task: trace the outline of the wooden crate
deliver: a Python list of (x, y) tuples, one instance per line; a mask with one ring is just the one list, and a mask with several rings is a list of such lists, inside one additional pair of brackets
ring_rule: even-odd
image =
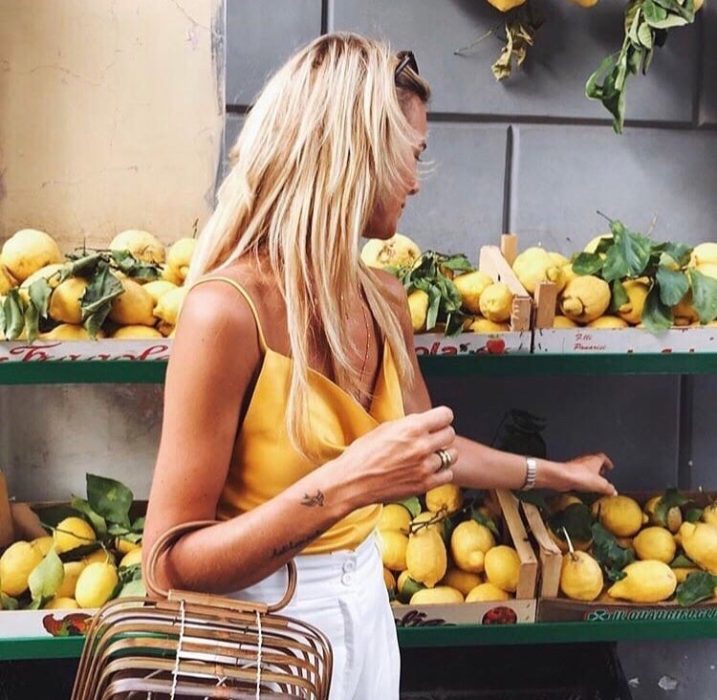
[(501, 541), (514, 547), (520, 559), (519, 578), (515, 598), (506, 601), (492, 602), (465, 603), (448, 605), (436, 604), (408, 605), (397, 603), (391, 603), (397, 627), (431, 626), (459, 624), (502, 624), (534, 622), (536, 617), (536, 601), (538, 573), (538, 561), (520, 516), (517, 500), (509, 490), (498, 490), (490, 494), (487, 505), (501, 516)]
[[(530, 504), (523, 503), (522, 508), (538, 549), (541, 564), (537, 621), (585, 621), (598, 623), (608, 621), (704, 619), (717, 619), (717, 600), (713, 599), (690, 607), (684, 607), (673, 601), (650, 604), (641, 604), (624, 601), (607, 602), (599, 600), (591, 602), (576, 601), (561, 596), (559, 589), (560, 573), (563, 555), (548, 533), (548, 529), (538, 509)], [(708, 504), (717, 494), (709, 495), (703, 492), (682, 492), (701, 507)], [(650, 497), (663, 493), (659, 491), (624, 493), (643, 505)]]

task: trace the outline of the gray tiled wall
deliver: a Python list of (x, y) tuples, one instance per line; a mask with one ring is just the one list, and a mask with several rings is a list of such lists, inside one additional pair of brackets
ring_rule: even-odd
[[(295, 46), (326, 30), (353, 30), (389, 40), (395, 48), (411, 48), (435, 92), (430, 108), (429, 158), (433, 164), (418, 196), (410, 202), (400, 228), (423, 246), (475, 255), (480, 244), (496, 241), (504, 226), (519, 234), (523, 245), (541, 243), (569, 254), (605, 228), (597, 209), (643, 231), (654, 221), (654, 236), (686, 241), (717, 240), (717, 198), (713, 195), (717, 152), (717, 8), (710, 0), (695, 26), (671, 32), (666, 46), (658, 51), (648, 75), (631, 77), (628, 94), (628, 125), (623, 136), (614, 135), (603, 107), (584, 98), (585, 80), (607, 54), (619, 48), (622, 3), (605, 0), (587, 11), (567, 1), (537, 0), (534, 4), (547, 18), (525, 70), (506, 83), (496, 83), (489, 69), (501, 46), (492, 35), (461, 56), (454, 53), (500, 23), (501, 15), (481, 0), (367, 0), (284, 0), (268, 5), (260, 0), (228, 0), (228, 98), (232, 112), (244, 112), (263, 80)], [(619, 489), (656, 488), (677, 483), (680, 449), (692, 465), (692, 485), (717, 488), (714, 394), (717, 378), (635, 377), (539, 378), (430, 379), (433, 401), (454, 406), (460, 431), (489, 442), (506, 408), (523, 407), (548, 417), (547, 443), (559, 460), (587, 450), (607, 450), (618, 466), (614, 477)], [(680, 645), (621, 645), (628, 672), (642, 681), (633, 691), (636, 698), (653, 698), (665, 692), (656, 685), (663, 671), (685, 676), (671, 697), (711, 698), (708, 667), (715, 645), (706, 643), (701, 647), (690, 646), (690, 664), (684, 665)], [(242, 119), (231, 113), (227, 127), (227, 143), (233, 142)], [(680, 396), (692, 397), (681, 415)], [(691, 419), (686, 431), (679, 423)]]

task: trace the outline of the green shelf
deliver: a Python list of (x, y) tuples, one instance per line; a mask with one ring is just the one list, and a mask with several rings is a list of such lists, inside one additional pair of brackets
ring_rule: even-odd
[[(717, 353), (666, 353), (662, 354), (534, 354), (431, 356), (423, 356), (418, 359), (424, 375), (431, 377), (490, 376), (660, 375), (717, 374)], [(167, 365), (165, 361), (131, 361), (125, 360), (79, 361), (40, 361), (0, 363), (0, 385), (95, 383), (163, 383)]]
[[(399, 628), (398, 633), (400, 646), (404, 648), (496, 645), (514, 645), (548, 643), (617, 642), (621, 641), (676, 640), (717, 638), (717, 620), (677, 620), (673, 621), (625, 621), (544, 623), (509, 625), (454, 625)], [(0, 661), (47, 658), (78, 658), (82, 649), (83, 637), (60, 638), (42, 637), (0, 639)]]

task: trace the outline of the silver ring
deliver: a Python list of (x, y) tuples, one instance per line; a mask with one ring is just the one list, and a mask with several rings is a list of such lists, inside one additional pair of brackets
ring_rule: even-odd
[(437, 471), (442, 471), (449, 468), (452, 464), (453, 460), (450, 454), (446, 449), (440, 449), (435, 452), (441, 460), (440, 466)]

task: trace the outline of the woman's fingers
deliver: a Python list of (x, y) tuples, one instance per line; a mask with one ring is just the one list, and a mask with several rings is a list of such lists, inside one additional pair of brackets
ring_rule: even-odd
[(451, 409), (445, 406), (439, 406), (417, 414), (413, 414), (409, 417), (414, 421), (415, 427), (418, 433), (432, 433), (440, 431), (450, 425), (453, 421), (453, 413)]

